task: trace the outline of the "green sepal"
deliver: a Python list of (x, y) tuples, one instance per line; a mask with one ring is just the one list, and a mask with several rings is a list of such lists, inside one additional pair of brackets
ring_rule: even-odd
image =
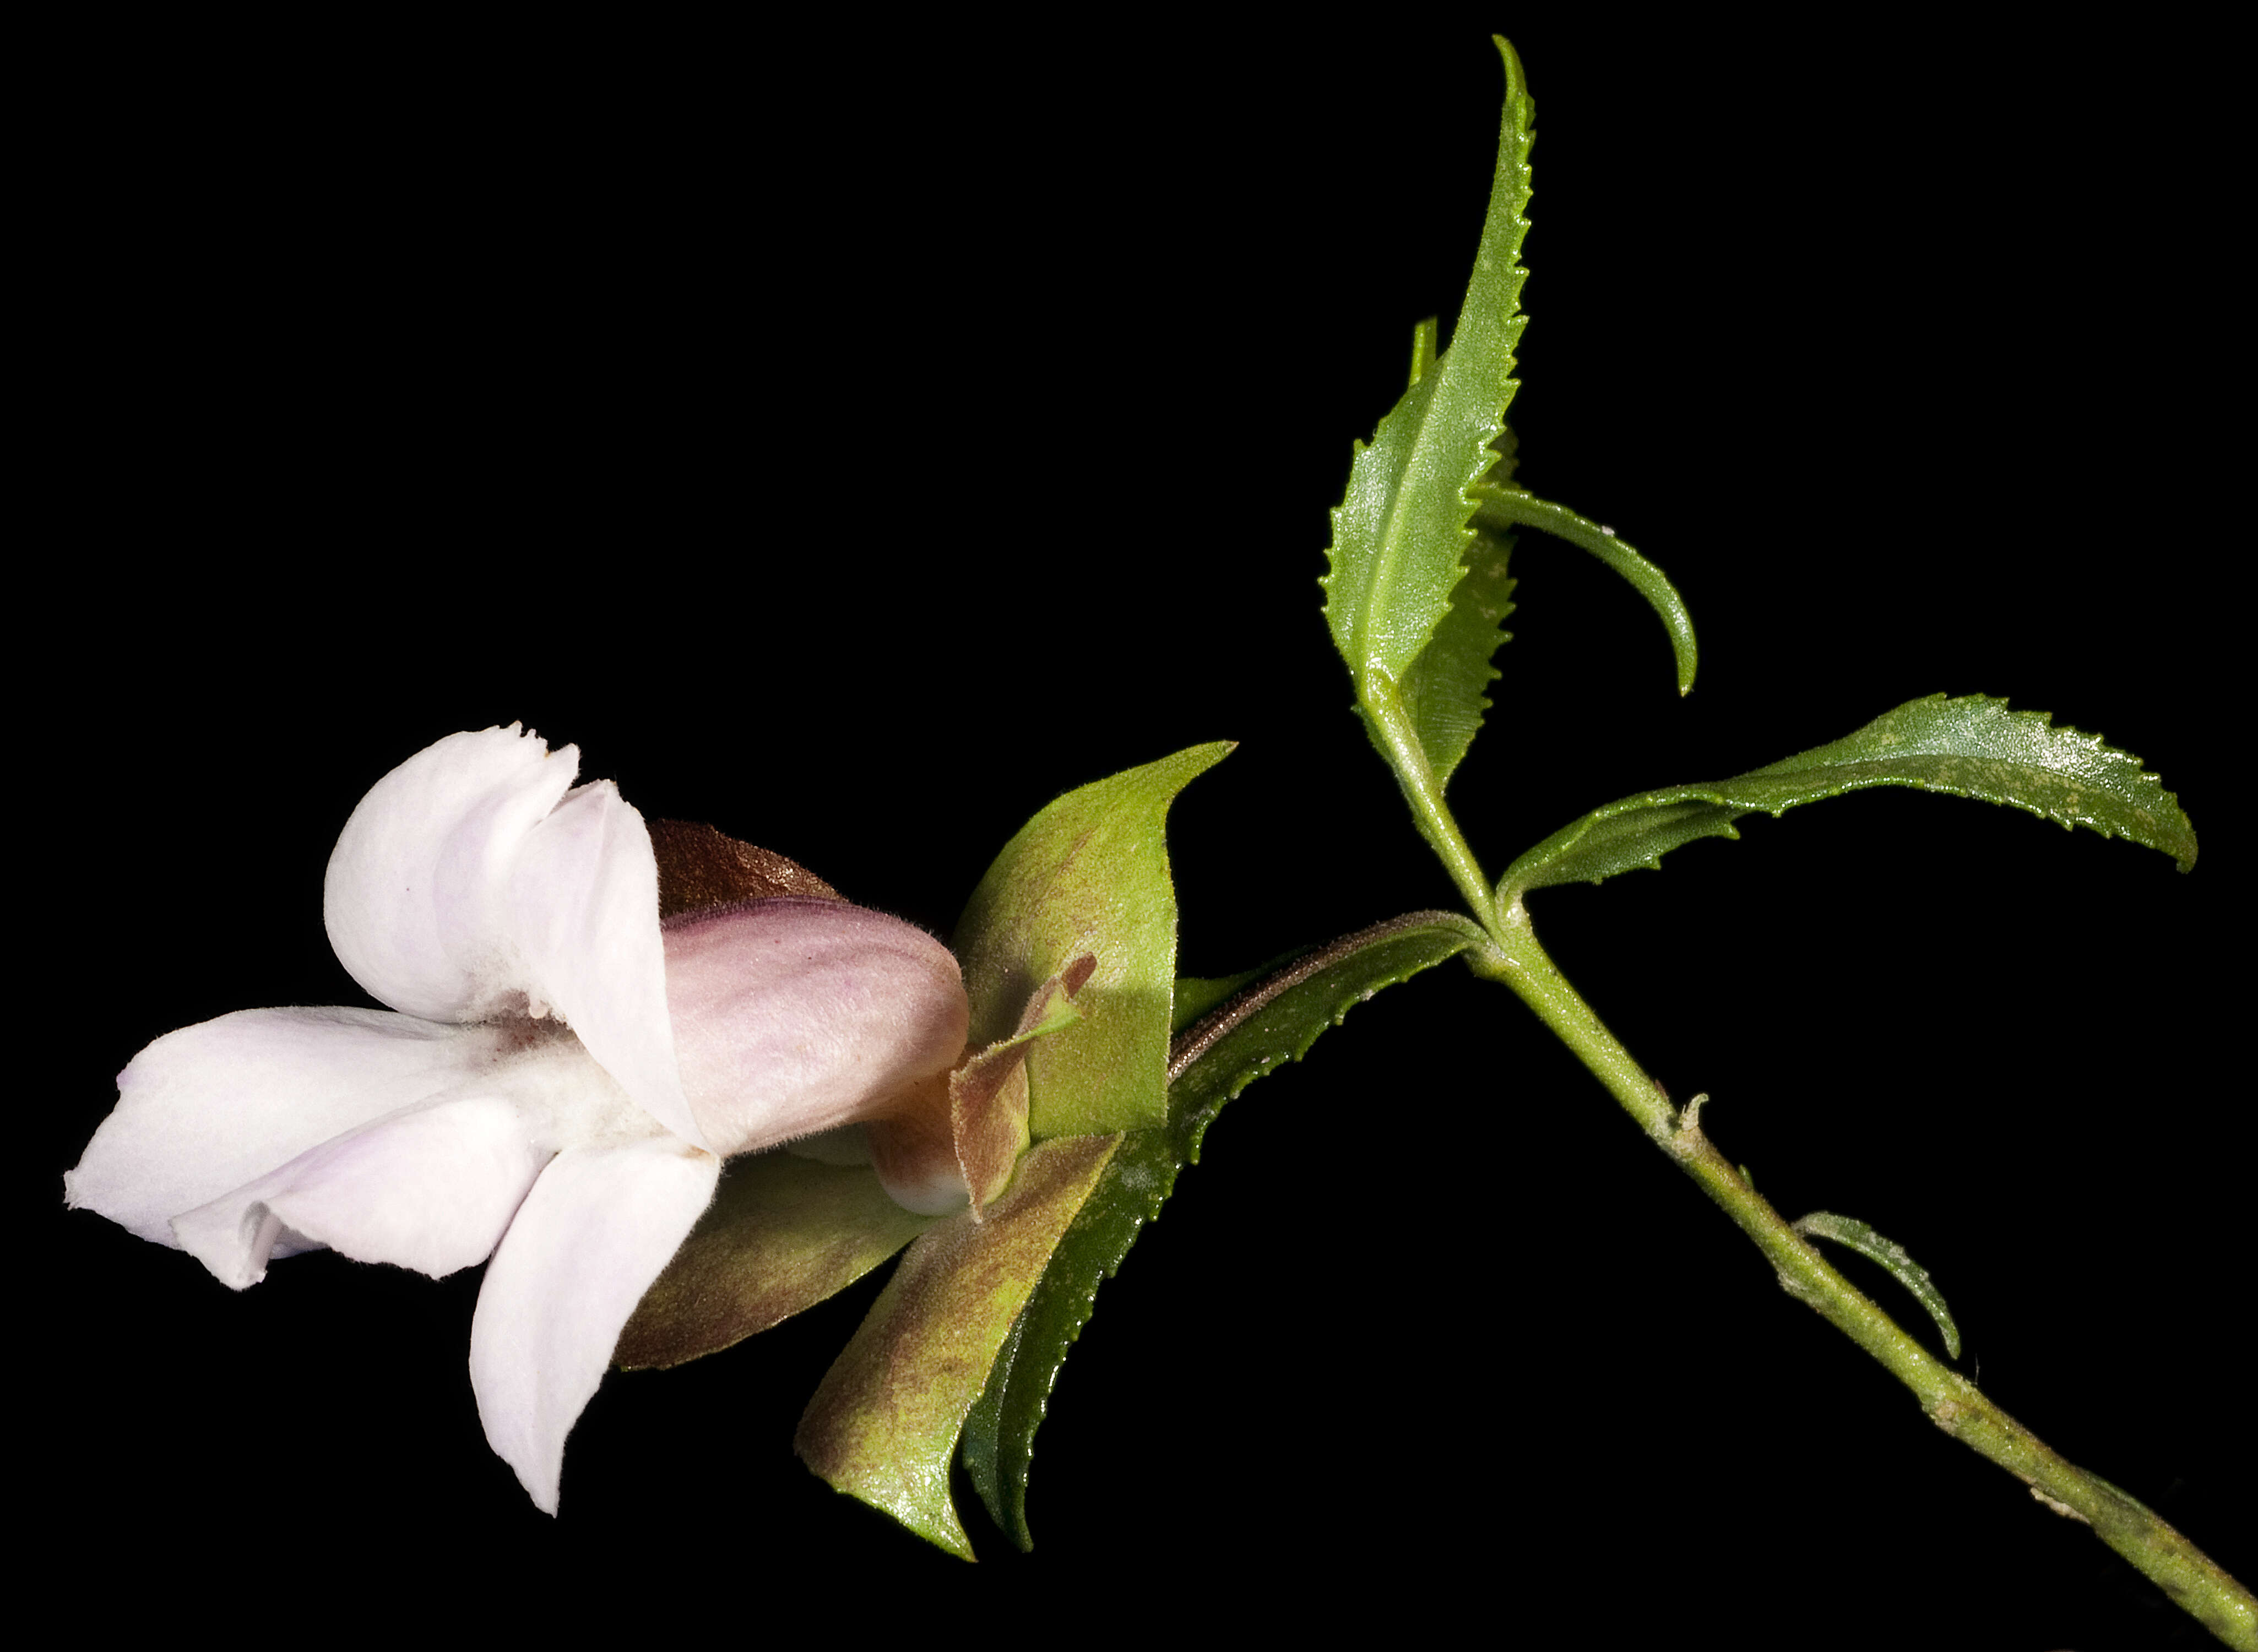
[(1791, 1225), (1799, 1232), (1842, 1244), (1887, 1269), (1919, 1301), (1940, 1329), (1950, 1358), (1958, 1359), (1961, 1351), (1961, 1336), (1942, 1294), (1927, 1271), (1918, 1266), (1902, 1246), (1876, 1232), (1870, 1225), (1852, 1218), (1822, 1211), (1807, 1214)]
[(1222, 1107), (1259, 1076), (1304, 1053), (1321, 1032), (1374, 992), (1487, 940), (1477, 925), (1456, 914), (1424, 911), (1379, 925), (1303, 955), (1240, 991), (1181, 1032), (1174, 1043), (1167, 1128), (1126, 1135), (1060, 1244), (988, 1375), (986, 1388), (969, 1414), (962, 1447), (965, 1466), (993, 1520), (1025, 1549), (1033, 1546), (1024, 1504), (1032, 1444), (1060, 1366), (1091, 1312), (1097, 1287), (1114, 1273), (1141, 1227), (1157, 1216), (1184, 1164), (1196, 1162), (1204, 1133)]
[(795, 1434), (794, 1449), (812, 1470), (839, 1490), (884, 1511), (924, 1538), (967, 1560), (975, 1558), (948, 1492), (950, 1464), (967, 1420), (1025, 1304), (1123, 1137), (1083, 1136), (1038, 1144), (1023, 1159), (1009, 1188), (976, 1219), (969, 1213), (941, 1220), (910, 1246), (884, 1291), (817, 1388)]
[(1344, 502), (1335, 509), (1324, 614), (1356, 684), (1359, 703), (1369, 710), (1394, 697), (1445, 617), (1464, 570), (1474, 503), (1470, 491), (1496, 465), (1504, 414), (1515, 389), (1513, 351), (1523, 324), (1518, 300), (1525, 273), (1518, 264), (1530, 186), (1528, 160), (1533, 110), (1520, 65), (1509, 45), (1498, 39), (1508, 84), (1493, 190), (1473, 274), (1449, 349), (1436, 359), (1426, 328), (1415, 334), (1412, 385), (1377, 429), (1372, 445), (1357, 444)]
[(727, 1165), (715, 1198), (622, 1329), (613, 1358), (623, 1369), (671, 1366), (720, 1351), (825, 1300), (891, 1257), (939, 1220), (907, 1211), (891, 1199), (868, 1165), (829, 1165), (780, 1151), (735, 1159)]
[(1702, 836), (1738, 837), (1733, 820), (1758, 810), (1777, 816), (1791, 807), (1875, 785), (1903, 785), (2019, 807), (2065, 826), (2083, 826), (2169, 853), (2186, 871), (2197, 858), (2196, 833), (2174, 798), (2132, 755), (2105, 746), (2099, 736), (2051, 727), (2049, 713), (2010, 712), (2006, 702), (1978, 695), (1949, 699), (1941, 693), (1903, 705), (1844, 738), (1727, 781), (1666, 789), (1632, 796), (1594, 811), (1538, 844), (1509, 866), (1498, 888), (1499, 904), (1508, 906), (1532, 890), (1573, 881), (1596, 881), (1638, 867), (1658, 867), (1660, 854)]
[(1073, 1003), (1082, 1020), (1069, 1036), (1038, 1041), (1028, 1056), (1029, 1126), (1033, 1139), (1156, 1127), (1166, 1120), (1166, 1070), (1174, 984), (1176, 908), (1165, 847), (1164, 826), (1168, 805), (1184, 784), (1228, 754), (1230, 744), (1220, 742), (1193, 748), (1078, 789), (1053, 802), (1023, 826), (992, 863), (966, 905), (953, 938), (971, 1008), (971, 1048), (1011, 1038), (1033, 989), (1085, 954), (1097, 958), (1097, 968)]

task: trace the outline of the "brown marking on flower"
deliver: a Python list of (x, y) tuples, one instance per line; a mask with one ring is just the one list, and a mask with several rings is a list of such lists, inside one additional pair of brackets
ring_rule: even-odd
[(969, 1056), (949, 1077), (950, 1123), (955, 1154), (969, 1192), (973, 1216), (979, 1221), (984, 1207), (1004, 1191), (1029, 1142), (1029, 1087), (1026, 1067), (1033, 1033), (1090, 981), (1097, 968), (1095, 954), (1084, 954), (1030, 993), (1012, 1036)]
[(824, 880), (784, 855), (730, 838), (707, 824), (656, 819), (647, 822), (657, 865), (661, 919), (748, 900), (789, 897), (839, 901), (845, 898)]

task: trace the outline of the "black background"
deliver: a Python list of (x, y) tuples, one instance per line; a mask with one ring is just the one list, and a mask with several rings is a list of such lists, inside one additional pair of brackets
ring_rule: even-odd
[(1610, 797), (1768, 762), (1933, 691), (2004, 694), (2142, 755), (2205, 832), (2203, 869), (1970, 802), (1871, 792), (1679, 852), (1666, 872), (1538, 896), (1538, 927), (1570, 979), (1783, 1210), (1846, 1210), (1906, 1244), (1944, 1287), (1994, 1398), (2252, 1577), (2247, 1392), (2225, 1352), (2247, 1316), (2249, 1095), (2228, 1054), (2247, 836), (2230, 812), (2225, 617), (2245, 542), (2221, 510), (2225, 161), (2197, 95), (2201, 42), (1944, 32), (1847, 17), (1793, 32), (1523, 18), (1513, 9), (1299, 38), (1085, 29), (466, 32), (177, 33), (59, 43), (36, 171), (41, 592), (18, 609), (28, 902), (19, 932), (44, 958), (38, 1152), (18, 1159), (39, 1285), (28, 1339), (57, 1567), (116, 1613), (195, 1621), (286, 1599), (411, 1613), (444, 1576), (500, 1624), (612, 1613), (744, 1631), (826, 1611), (871, 1634), (1081, 1605), (1149, 1634), (1212, 1609), (1271, 1623), (1377, 1610), (1410, 1629), (1476, 1612), (1508, 1641), (1637, 1644), (1707, 1621), (1743, 1644), (2163, 1645), (2199, 1634), (2097, 1542), (1928, 1424), (1906, 1393), (1806, 1310), (1529, 1015), (1452, 966), (1381, 997), (1230, 1109), (1068, 1362), (1035, 1459), (1028, 1558), (959, 1496), (983, 1563), (948, 1561), (807, 1476), (789, 1452), (793, 1419), (877, 1283), (697, 1367), (610, 1379), (572, 1438), (560, 1520), (537, 1515), (480, 1437), (463, 1362), (477, 1274), (442, 1281), (310, 1256), (244, 1295), (55, 1198), (133, 1051), (168, 1029), (249, 1005), (363, 1001), (323, 940), (319, 877), (337, 826), (380, 773), (445, 732), (524, 719), (650, 814), (705, 820), (804, 860), (856, 898), (944, 931), (994, 849), (1060, 791), (1199, 741), (1241, 741), (1172, 818), (1183, 969), (1214, 974), (1452, 895), (1353, 720), (1314, 585), (1349, 450), (1399, 394), (1413, 322), (1456, 310), (1490, 178), (1500, 82), (1488, 29), (1516, 37), (1540, 110), (1517, 429), (1526, 485), (1615, 527), (1678, 581), (1701, 629), (1700, 687), (1677, 700), (1662, 632), (1630, 589), (1571, 548), (1526, 539), (1498, 703), (1452, 795), (1488, 866)]

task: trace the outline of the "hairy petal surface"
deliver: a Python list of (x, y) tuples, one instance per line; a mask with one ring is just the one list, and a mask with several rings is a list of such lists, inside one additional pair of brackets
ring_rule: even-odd
[(841, 902), (784, 898), (745, 903), (671, 920), (664, 928), (667, 989), (685, 1093), (713, 1149), (725, 1155), (759, 1150), (844, 1124), (886, 1116), (896, 1100), (954, 1066), (964, 1046), (970, 1013), (955, 960), (938, 940), (906, 922)]
[(512, 873), (510, 927), (525, 968), (528, 989), (568, 1023), (589, 1053), (649, 1114), (677, 1136), (700, 1146), (708, 1145), (685, 1095), (669, 1013), (666, 957), (661, 933), (657, 862), (645, 822), (607, 781), (576, 789), (527, 837)]
[(324, 914), (332, 947), (350, 974), (377, 999), (407, 1013), (436, 1021), (472, 1022), (517, 1008), (527, 989), (510, 901), (511, 874), (525, 840), (564, 796), (577, 773), (578, 749), (568, 746), (552, 755), (540, 739), (513, 726), (448, 736), (411, 757), (380, 780), (355, 809), (333, 851), (325, 878)]
[[(445, 1025), (386, 1011), (344, 1008), (286, 1008), (238, 1012), (168, 1034), (145, 1048), (118, 1077), (119, 1102), (89, 1143), (79, 1166), (64, 1177), (67, 1204), (92, 1209), (147, 1241), (177, 1247), (171, 1218), (205, 1205), (346, 1132), (461, 1086), (490, 1071), (522, 1042), (522, 1033), (505, 1027)], [(280, 1235), (273, 1252), (284, 1256), (311, 1246), (303, 1237)]]
[(710, 1202), (721, 1166), (715, 1156), (671, 1137), (656, 1136), (565, 1149), (541, 1173), (497, 1249), (483, 1284), (472, 1332), (470, 1371), (488, 1443), (512, 1467), (537, 1507), (557, 1513), (564, 1439), (601, 1379), (627, 1319)]

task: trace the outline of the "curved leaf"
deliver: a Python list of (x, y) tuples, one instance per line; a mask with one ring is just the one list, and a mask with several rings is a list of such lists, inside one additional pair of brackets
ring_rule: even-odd
[(1941, 1331), (1949, 1357), (1957, 1360), (1961, 1351), (1961, 1337), (1940, 1290), (1935, 1286), (1928, 1272), (1918, 1266), (1902, 1246), (1881, 1236), (1864, 1222), (1822, 1211), (1807, 1214), (1792, 1224), (1797, 1231), (1843, 1244), (1887, 1269), (1920, 1302)]
[(1499, 885), (1500, 904), (1510, 904), (1532, 890), (1573, 881), (1595, 882), (1637, 867), (1657, 867), (1663, 853), (1702, 836), (1738, 837), (1733, 820), (1757, 810), (1777, 816), (1791, 807), (1874, 785), (1904, 785), (2020, 807), (2068, 827), (2080, 825), (2171, 854), (2184, 872), (2197, 859), (2196, 834), (2176, 801), (2131, 755), (2107, 748), (2098, 736), (2051, 727), (2049, 713), (2010, 711), (2006, 702), (1979, 695), (1954, 699), (1939, 694), (1903, 705), (1844, 738), (1727, 781), (1650, 791), (1597, 809), (1541, 842), (1514, 862)]
[(1692, 623), (1681, 597), (1663, 572), (1606, 528), (1523, 491), (1502, 486), (1494, 479), (1476, 490), (1478, 507), (1473, 519), (1476, 527), (1495, 532), (1517, 525), (1533, 528), (1589, 551), (1631, 584), (1660, 617), (1669, 633), (1675, 659), (1678, 687), (1681, 696), (1690, 691), (1697, 669), (1697, 646)]
[(1024, 1506), (1033, 1439), (1065, 1354), (1090, 1315), (1097, 1287), (1116, 1271), (1141, 1227), (1157, 1216), (1183, 1164), (1196, 1162), (1202, 1137), (1223, 1105), (1263, 1074), (1304, 1053), (1323, 1031), (1374, 993), (1486, 940), (1478, 926), (1454, 913), (1412, 913), (1344, 938), (1293, 961), (1210, 1013), (1176, 1038), (1171, 1055), (1168, 1126), (1124, 1137), (1012, 1329), (965, 1424), (962, 1455), (975, 1485), (998, 1525), (1026, 1549), (1032, 1546)]

